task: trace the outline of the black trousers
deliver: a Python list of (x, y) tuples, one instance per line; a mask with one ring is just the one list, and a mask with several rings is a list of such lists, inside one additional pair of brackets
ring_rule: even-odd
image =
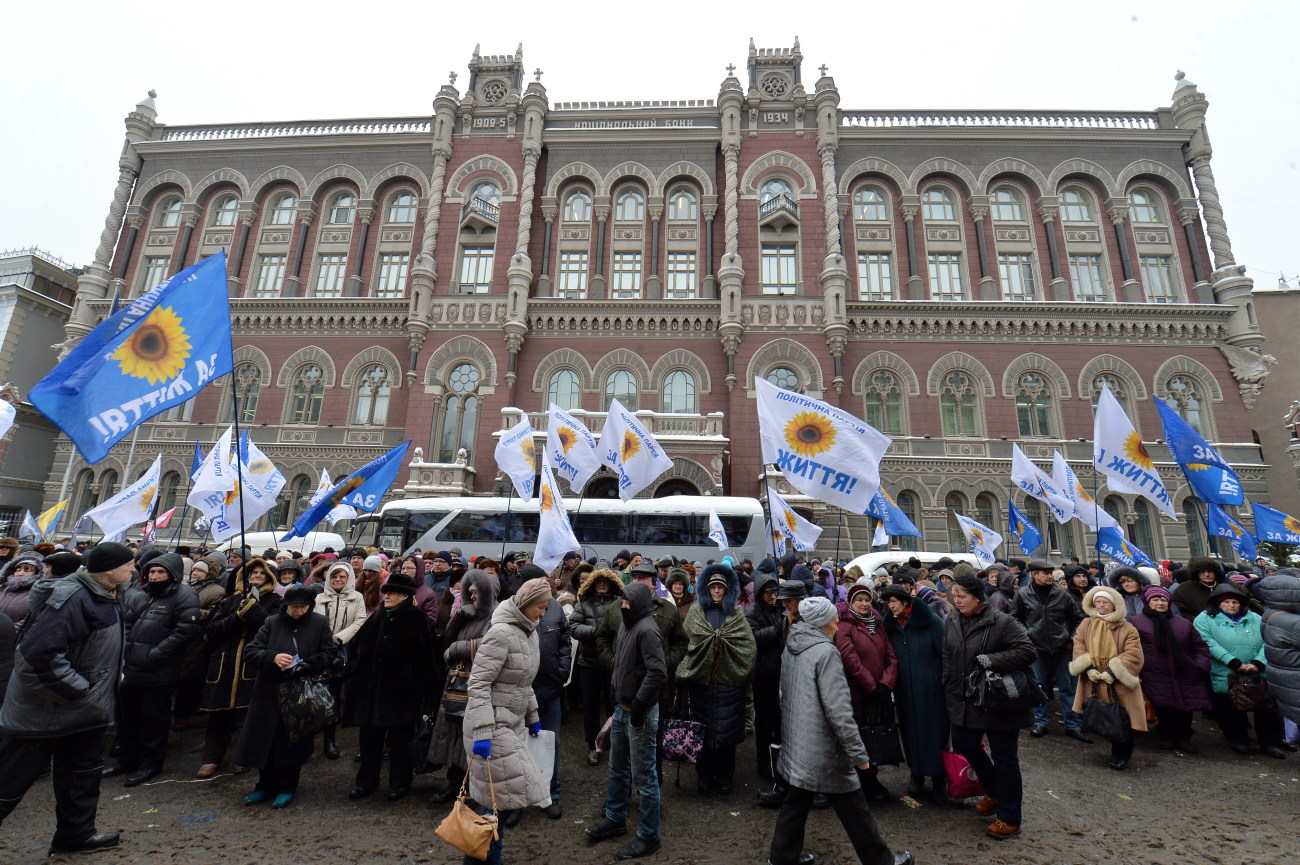
[(269, 766), (259, 770), (259, 779), (254, 789), (275, 796), (287, 794), (292, 795), (296, 794), (303, 764), (299, 763), (292, 763), (287, 765)]
[(1279, 745), (1284, 739), (1284, 726), (1281, 715), (1274, 709), (1257, 710), (1250, 713), (1235, 708), (1228, 693), (1212, 693), (1211, 698), (1215, 717), (1227, 741), (1233, 745), (1249, 745), (1250, 715), (1254, 714), (1254, 726), (1256, 736), (1260, 745)]
[(781, 709), (779, 697), (779, 683), (756, 682), (753, 689), (755, 715), (754, 734), (758, 774), (771, 781), (775, 773), (773, 767), (770, 746), (781, 741)]
[(1156, 735), (1162, 740), (1176, 744), (1183, 742), (1191, 737), (1193, 722), (1193, 713), (1155, 704), (1154, 708), (1159, 719), (1156, 728)]
[(177, 722), (188, 720), (197, 712), (202, 700), (204, 684), (202, 677), (181, 681), (176, 686), (174, 702), (172, 713), (173, 720)]
[(411, 753), (411, 741), (414, 735), (413, 725), (389, 726), (367, 726), (359, 727), (359, 746), (361, 758), (354, 785), (366, 789), (375, 789), (379, 784), (385, 744), (390, 748), (389, 790), (393, 792), (411, 787), (413, 773), (413, 763)]
[(702, 782), (713, 784), (731, 784), (734, 775), (736, 746), (735, 745), (711, 747), (706, 745), (702, 750), (696, 764), (697, 775)]
[(121, 747), (120, 764), (127, 769), (161, 769), (164, 763), (171, 717), (170, 707), (174, 686), (132, 686), (122, 685), (119, 690), (120, 723), (116, 738)]
[(0, 823), (14, 810), (32, 784), (52, 764), (52, 779), (56, 802), (56, 829), (53, 839), (54, 844), (74, 844), (94, 835), (103, 760), (105, 728), (56, 737), (39, 739), (6, 737), (0, 743)]
[[(862, 865), (892, 865), (893, 854), (880, 835), (878, 827), (861, 790), (856, 790), (846, 793), (825, 793), (850, 840)], [(795, 865), (803, 849), (807, 817), (814, 797), (814, 792), (791, 785), (788, 789), (776, 822), (769, 855), (770, 865)]]
[(594, 749), (596, 739), (605, 721), (613, 712), (613, 696), (610, 674), (601, 668), (595, 667), (579, 666), (578, 671), (582, 689), (584, 735), (589, 749)]
[(203, 764), (215, 764), (219, 765), (223, 762), (234, 732), (246, 713), (246, 709), (220, 710), (208, 712), (202, 760)]

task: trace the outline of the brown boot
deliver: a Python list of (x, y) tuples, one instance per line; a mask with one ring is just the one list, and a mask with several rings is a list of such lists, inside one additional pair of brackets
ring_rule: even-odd
[(990, 796), (986, 795), (975, 805), (975, 812), (983, 817), (994, 813), (998, 804), (997, 800)]

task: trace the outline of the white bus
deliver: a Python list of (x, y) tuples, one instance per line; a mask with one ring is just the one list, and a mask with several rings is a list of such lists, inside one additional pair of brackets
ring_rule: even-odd
[[(609, 559), (625, 548), (652, 559), (668, 554), (691, 561), (717, 560), (729, 554), (738, 562), (747, 557), (758, 563), (764, 556), (765, 521), (761, 504), (754, 498), (714, 496), (671, 496), (625, 502), (615, 499), (572, 499), (565, 503), (583, 556)], [(408, 554), (458, 548), (465, 557), (483, 555), (496, 558), (509, 551), (534, 550), (540, 521), (538, 503), (500, 497), (432, 497), (391, 501), (381, 510), (376, 544), (383, 549)], [(731, 547), (723, 552), (708, 536), (709, 509), (717, 512)]]

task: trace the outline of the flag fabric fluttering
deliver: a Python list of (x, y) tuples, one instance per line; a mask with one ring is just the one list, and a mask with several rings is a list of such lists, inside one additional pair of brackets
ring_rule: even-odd
[(191, 469), (189, 477), (193, 481), (204, 461), (204, 456), (201, 449), (200, 444), (196, 441), (194, 445), (194, 453), (192, 459)]
[(16, 420), (16, 406), (7, 400), (0, 399), (0, 438), (3, 438), (13, 426)]
[(1085, 489), (1072, 468), (1057, 449), (1053, 452), (1053, 479), (1057, 484), (1069, 497), (1076, 517), (1095, 532), (1099, 526), (1109, 526), (1119, 528), (1119, 522), (1102, 508)]
[(551, 465), (553, 473), (565, 479), (571, 490), (582, 491), (590, 478), (603, 465), (595, 438), (588, 428), (568, 412), (551, 402), (549, 409), (544, 459)]
[[(331, 510), (324, 519), (331, 527), (340, 521), (354, 519), (358, 514), (355, 508), (347, 505), (339, 505)], [(334, 485), (330, 478), (328, 470), (322, 468), (318, 488), (309, 501), (308, 508), (318, 504), (330, 491)]]
[(724, 527), (715, 509), (711, 508), (709, 512), (709, 525), (708, 538), (718, 545), (719, 550), (725, 550), (729, 548), (730, 544)]
[(1074, 505), (1073, 500), (1066, 491), (1059, 488), (1053, 478), (1030, 461), (1017, 444), (1012, 443), (1011, 481), (1026, 494), (1045, 503), (1057, 521), (1064, 524), (1074, 517)]
[(1159, 510), (1172, 518), (1176, 516), (1169, 494), (1140, 436), (1108, 386), (1103, 384), (1098, 400), (1094, 422), (1094, 469), (1105, 475), (1108, 488), (1115, 492), (1142, 495), (1156, 505)]
[(1038, 528), (1020, 512), (1013, 502), (1008, 501), (1008, 531), (1016, 540), (1017, 544), (1025, 555), (1032, 555), (1042, 544), (1042, 534)]
[(872, 543), (872, 547), (883, 546), (888, 546), (889, 542), (889, 535), (882, 520), (878, 521), (873, 532)]
[(996, 549), (1002, 542), (1002, 536), (986, 526), (956, 511), (952, 511), (966, 539), (969, 550), (976, 558), (982, 567), (987, 567), (996, 561)]
[(1196, 430), (1162, 399), (1155, 397), (1168, 447), (1199, 498), (1206, 502), (1221, 505), (1240, 505), (1244, 503), (1243, 487), (1234, 470)]
[(161, 468), (161, 455), (158, 455), (148, 470), (136, 481), (105, 502), (88, 511), (86, 516), (91, 518), (108, 539), (123, 533), (131, 526), (142, 523), (148, 520), (157, 501)]
[(192, 476), (191, 490), (187, 496), (187, 504), (196, 508), (210, 521), (222, 511), (228, 497), (233, 501), (236, 482), (235, 472), (231, 468), (229, 457), (234, 429), (228, 427), (203, 460), (198, 469)]
[(1256, 538), (1237, 520), (1227, 513), (1221, 506), (1210, 503), (1207, 507), (1207, 526), (1211, 536), (1227, 539), (1243, 561), (1253, 561), (1258, 555)]
[(787, 553), (788, 547), (786, 537), (786, 532), (782, 526), (774, 525), (770, 520), (766, 526), (768, 535), (771, 540), (771, 547), (774, 556), (778, 558), (783, 556)]
[(1300, 544), (1300, 520), (1279, 510), (1256, 503), (1252, 505), (1256, 537), (1261, 540), (1287, 544)]
[(30, 510), (26, 510), (24, 517), (21, 523), (18, 535), (20, 539), (29, 537), (37, 540), (41, 539), (42, 535), (41, 531), (34, 518)]
[(69, 500), (64, 499), (40, 514), (36, 519), (36, 523), (42, 538), (47, 538), (55, 533), (64, 514)]
[(612, 399), (600, 439), (602, 461), (618, 475), (618, 487), (620, 498), (626, 502), (672, 467), (672, 460), (654, 437), (617, 399)]
[[(249, 437), (246, 429), (240, 439), (240, 458), (246, 468), (245, 483), (258, 488), (269, 500), (267, 510), (274, 506), (275, 500), (287, 482), (283, 474)], [(247, 516), (247, 520), (250, 525), (254, 518)]]
[(533, 498), (535, 481), (538, 470), (536, 450), (533, 437), (534, 431), (526, 414), (517, 424), (501, 433), (495, 448), (495, 460), (499, 469), (510, 477), (514, 487), (523, 501), (528, 502)]
[(895, 500), (881, 486), (872, 498), (865, 512), (869, 516), (875, 517), (886, 530), (887, 535), (894, 536), (905, 536), (924, 537), (910, 519), (897, 504)]
[[(275, 497), (267, 493), (267, 484), (274, 483), (273, 474), (278, 474), (265, 458), (260, 457), (264, 464), (256, 474), (244, 458), (245, 444), (250, 454), (256, 446), (242, 440), (234, 453), (228, 454), (228, 471), (235, 479), (234, 489), (224, 497), (221, 511), (211, 517), (211, 532), (213, 540), (219, 543), (246, 530), (256, 519), (274, 507)], [(279, 482), (283, 486), (282, 474)]]
[(83, 515), (79, 521), (74, 525), (68, 546), (68, 549), (76, 549), (79, 536), (89, 534), (93, 528), (93, 521)]
[(170, 520), (175, 513), (177, 507), (172, 507), (154, 520), (154, 524), (157, 529), (164, 529), (168, 527)]
[(152, 519), (145, 523), (142, 532), (142, 542), (145, 544), (152, 544), (156, 542), (157, 538), (157, 530), (155, 520)]
[(232, 371), (231, 329), (225, 251), (201, 260), (154, 287), (97, 326), (49, 374), (32, 388), (28, 399), (69, 437), (89, 464), (99, 462), (114, 445), (144, 421), (195, 396), (209, 382)]
[(1098, 551), (1110, 556), (1125, 565), (1132, 567), (1140, 565), (1146, 565), (1155, 568), (1155, 562), (1142, 550), (1128, 541), (1118, 529), (1103, 526), (1097, 533), (1097, 547)]
[(789, 538), (797, 551), (809, 551), (815, 549), (816, 542), (822, 533), (822, 528), (802, 517), (790, 507), (780, 495), (770, 488), (767, 492), (772, 525), (779, 527), (785, 537)]
[(534, 564), (549, 574), (561, 563), (566, 553), (580, 548), (565, 509), (562, 497), (548, 463), (544, 460), (541, 470), (541, 487), (539, 495), (539, 524), (537, 542), (533, 558)]
[(377, 508), (394, 481), (411, 443), (409, 439), (367, 464), (341, 481), (313, 506), (301, 514), (289, 531), (281, 539), (282, 543), (296, 537), (304, 537), (338, 505), (348, 505), (360, 512), (369, 512)]
[(860, 419), (825, 402), (781, 388), (756, 376), (757, 406), (763, 463), (775, 464), (789, 482), (806, 495), (858, 514), (865, 513), (880, 484), (879, 465), (892, 440)]

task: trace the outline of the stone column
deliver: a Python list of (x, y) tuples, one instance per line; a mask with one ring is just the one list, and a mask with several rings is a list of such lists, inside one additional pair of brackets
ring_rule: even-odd
[(594, 252), (590, 265), (591, 275), (589, 281), (588, 298), (593, 300), (604, 299), (607, 295), (606, 289), (607, 285), (605, 265), (605, 241), (610, 211), (608, 204), (595, 206), (596, 227), (595, 236), (590, 247)]
[[(990, 268), (990, 258), (986, 226), (989, 209), (986, 203), (973, 203), (969, 209), (975, 226), (977, 253), (980, 272), (980, 278), (976, 293), (978, 300), (996, 300), (1000, 299), (997, 281), (992, 278)], [(981, 196), (981, 201), (987, 201)]]
[(121, 258), (115, 275), (110, 286), (111, 292), (120, 298), (125, 298), (127, 294), (126, 287), (126, 279), (135, 245), (144, 223), (144, 216), (138, 212), (127, 218), (128, 231), (126, 240), (123, 245)]
[(1196, 229), (1196, 221), (1198, 214), (1194, 207), (1180, 208), (1177, 212), (1177, 216), (1182, 226), (1192, 266), (1195, 283), (1190, 294), (1189, 301), (1197, 303), (1215, 303), (1213, 290), (1206, 277), (1204, 265), (1201, 259)]
[(648, 207), (648, 211), (651, 221), (651, 238), (645, 257), (645, 270), (647, 275), (645, 285), (644, 298), (652, 300), (662, 299), (662, 281), (660, 272), (661, 258), (661, 228), (663, 223), (664, 207), (660, 205), (653, 205)]
[(704, 275), (702, 280), (700, 298), (716, 298), (717, 282), (714, 269), (714, 224), (717, 210), (716, 205), (707, 205), (702, 208), (702, 214), (705, 220), (704, 251), (705, 260), (703, 270)]
[(542, 212), (544, 223), (543, 258), (538, 279), (537, 296), (542, 297), (548, 297), (553, 296), (552, 287), (552, 278), (550, 274), (550, 265), (554, 224), (558, 214), (558, 208), (554, 206), (542, 206)]
[(306, 293), (302, 286), (301, 269), (308, 233), (311, 229), (315, 214), (314, 206), (310, 202), (304, 203), (300, 202), (298, 214), (298, 222), (296, 239), (293, 243), (293, 251), (283, 289), (282, 296), (287, 298), (304, 297)]
[(357, 215), (360, 225), (358, 229), (354, 224), (354, 230), (359, 231), (359, 236), (349, 278), (345, 290), (345, 296), (352, 297), (359, 297), (363, 295), (364, 289), (361, 275), (365, 260), (368, 242), (368, 236), (375, 214), (374, 208), (358, 208)]
[[(527, 322), (529, 298), (533, 277), (532, 265), (528, 250), (531, 243), (531, 233), (537, 177), (537, 169), (543, 143), (542, 133), (547, 105), (546, 90), (540, 82), (540, 69), (537, 74), (538, 80), (529, 84), (522, 100), (523, 120), (522, 142), (524, 167), (521, 186), (516, 244), (508, 274), (508, 300), (506, 320), (503, 329), (508, 355), (506, 382), (512, 399), (516, 385), (518, 357), (529, 330)], [(545, 272), (555, 211), (553, 207), (546, 221), (543, 258), (543, 272)]]
[(232, 251), (230, 269), (228, 273), (228, 289), (230, 297), (239, 297), (243, 295), (242, 286), (243, 281), (240, 275), (252, 225), (255, 219), (255, 213), (245, 212), (239, 215), (239, 229), (235, 245)]
[(719, 284), (720, 320), (718, 331), (727, 364), (726, 384), (729, 392), (734, 390), (737, 380), (735, 369), (735, 354), (742, 340), (745, 329), (742, 318), (742, 291), (744, 272), (739, 246), (738, 211), (739, 189), (738, 159), (741, 145), (740, 116), (744, 94), (732, 68), (723, 83), (718, 100), (721, 127), (721, 147), (724, 160), (724, 251), (717, 274)]
[[(174, 275), (185, 267), (186, 260), (194, 231), (198, 221), (198, 215), (194, 213), (187, 213), (183, 219), (183, 229), (176, 254), (171, 269), (171, 275)], [(153, 287), (149, 285), (146, 290)]]
[(909, 277), (907, 281), (907, 299), (916, 300), (922, 300), (926, 299), (925, 281), (918, 271), (916, 244), (914, 234), (915, 217), (919, 211), (919, 198), (915, 196), (903, 196), (900, 202), (900, 210), (904, 219), (904, 231), (909, 267)]
[(1122, 302), (1143, 302), (1146, 300), (1141, 283), (1135, 278), (1132, 258), (1128, 242), (1129, 232), (1126, 225), (1128, 214), (1128, 204), (1113, 204), (1108, 209), (1108, 216), (1112, 223), (1114, 235), (1119, 251), (1124, 282), (1120, 288), (1118, 300)]
[(1065, 301), (1070, 299), (1070, 292), (1068, 282), (1063, 276), (1062, 265), (1057, 238), (1057, 221), (1059, 217), (1059, 206), (1052, 204), (1042, 204), (1038, 209), (1038, 215), (1042, 222), (1047, 239), (1052, 280), (1046, 298), (1055, 301)]

